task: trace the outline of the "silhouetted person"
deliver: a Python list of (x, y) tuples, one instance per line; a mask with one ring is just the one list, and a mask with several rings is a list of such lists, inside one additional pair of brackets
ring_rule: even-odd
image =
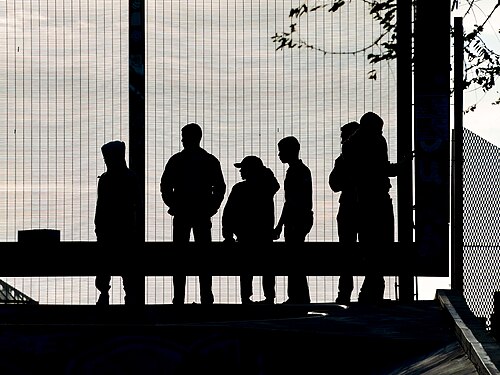
[[(113, 141), (102, 145), (101, 150), (107, 170), (99, 177), (95, 215), (95, 231), (98, 243), (101, 248), (103, 259), (110, 259), (114, 256), (126, 257), (130, 260), (137, 256), (138, 236), (137, 211), (140, 201), (137, 176), (127, 166), (125, 158), (125, 143), (121, 141)], [(125, 294), (125, 305), (139, 305), (144, 304), (144, 277), (131, 274), (121, 275)], [(107, 274), (96, 275), (95, 284), (100, 293), (97, 303), (99, 305), (108, 305), (111, 276)]]
[[(173, 216), (173, 243), (182, 245), (189, 242), (192, 230), (195, 242), (201, 244), (212, 242), (211, 230), (212, 226), (211, 217), (217, 213), (225, 194), (226, 186), (219, 161), (216, 157), (200, 147), (202, 136), (202, 129), (198, 124), (190, 123), (181, 128), (183, 150), (173, 155), (166, 164), (161, 180), (160, 187), (162, 198), (168, 208), (168, 213)], [(212, 304), (214, 300), (212, 289), (212, 276), (208, 274), (199, 275), (201, 304)], [(185, 293), (186, 275), (173, 275), (174, 292), (173, 303), (178, 305), (184, 303)]]
[[(274, 220), (274, 197), (280, 186), (271, 169), (264, 166), (262, 160), (256, 156), (246, 156), (241, 162), (233, 164), (240, 169), (242, 181), (235, 184), (230, 193), (223, 212), (222, 221), (222, 232), (225, 242), (233, 243), (235, 237), (242, 252), (241, 257), (243, 262), (254, 254), (256, 250), (268, 249), (273, 240)], [(275, 276), (267, 274), (262, 277), (263, 290), (265, 299), (259, 303), (274, 304), (275, 294)], [(251, 298), (253, 294), (252, 284), (253, 275), (240, 275), (241, 300), (243, 304), (249, 304), (253, 302)]]
[[(305, 257), (303, 244), (307, 235), (311, 230), (313, 223), (312, 178), (310, 170), (302, 161), (299, 157), (300, 145), (298, 140), (294, 136), (289, 136), (282, 139), (278, 142), (279, 157), (282, 162), (289, 164), (284, 181), (284, 189), (285, 199), (280, 218), (278, 223), (274, 231), (274, 239), (279, 239), (284, 226), (284, 237), (289, 257), (293, 259), (295, 264), (299, 265), (301, 260)], [(310, 299), (307, 276), (299, 272), (288, 275), (288, 299), (283, 303), (300, 304), (310, 303)]]
[(360, 128), (342, 145), (342, 153), (348, 167), (353, 173), (353, 179), (358, 199), (359, 218), (358, 237), (361, 249), (365, 257), (366, 264), (369, 269), (366, 275), (359, 294), (359, 302), (377, 303), (383, 300), (385, 287), (384, 277), (379, 270), (384, 254), (394, 241), (394, 218), (392, 200), (389, 194), (391, 186), (389, 178), (392, 168), (388, 158), (388, 149), (386, 140), (382, 134), (382, 130), (384, 122), (382, 118), (373, 112), (367, 112), (360, 118)]
[[(329, 176), (329, 186), (335, 192), (340, 192), (338, 213), (336, 218), (339, 241), (343, 246), (343, 256), (344, 260), (350, 261), (352, 256), (353, 246), (358, 240), (358, 223), (359, 217), (358, 200), (354, 181), (353, 170), (347, 165), (342, 152), (336, 159), (332, 170)], [(339, 278), (338, 293), (336, 303), (349, 305), (353, 288), (353, 276), (348, 273), (342, 273)], [(358, 122), (349, 122), (341, 127), (341, 144), (343, 144), (357, 131), (360, 126)]]

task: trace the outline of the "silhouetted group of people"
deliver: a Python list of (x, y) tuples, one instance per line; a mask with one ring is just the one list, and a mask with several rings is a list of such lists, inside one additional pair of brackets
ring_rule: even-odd
[[(334, 192), (341, 192), (337, 217), (339, 240), (349, 252), (350, 245), (358, 242), (371, 267), (365, 278), (359, 294), (359, 302), (378, 302), (383, 300), (385, 285), (383, 276), (377, 269), (377, 251), (388, 247), (394, 240), (394, 220), (389, 177), (396, 175), (398, 165), (389, 163), (387, 143), (382, 133), (383, 119), (373, 112), (366, 112), (358, 122), (351, 122), (341, 127), (341, 153), (336, 159), (329, 178), (329, 185)], [(299, 156), (301, 143), (293, 136), (288, 136), (278, 142), (279, 159), (288, 165), (284, 182), (284, 202), (280, 216), (275, 226), (274, 197), (281, 187), (273, 172), (258, 156), (249, 155), (233, 165), (240, 170), (242, 180), (232, 187), (222, 214), (222, 235), (225, 243), (236, 243), (249, 257), (256, 248), (265, 248), (283, 234), (288, 256), (297, 262), (306, 257), (304, 242), (314, 223), (312, 173)], [(219, 160), (201, 147), (202, 129), (197, 123), (189, 123), (181, 129), (183, 149), (167, 161), (160, 182), (161, 197), (173, 219), (173, 243), (182, 245), (189, 242), (192, 231), (195, 242), (203, 245), (212, 241), (212, 218), (220, 208), (226, 192), (226, 185)], [(98, 243), (104, 247), (128, 246), (137, 241), (137, 209), (140, 201), (137, 177), (127, 166), (125, 159), (125, 144), (119, 140), (104, 144), (101, 149), (107, 169), (99, 178), (95, 220), (95, 231)], [(240, 275), (241, 304), (275, 304), (275, 274), (262, 274), (263, 301), (253, 301), (253, 274)], [(308, 304), (310, 300), (307, 276), (301, 273), (288, 275), (287, 304)], [(144, 304), (143, 278), (131, 275), (122, 275), (126, 304), (135, 305)], [(348, 274), (340, 275), (337, 303), (349, 304), (353, 288), (353, 276)], [(201, 304), (213, 304), (212, 275), (208, 272), (199, 276)], [(186, 275), (173, 274), (173, 305), (185, 304)], [(98, 305), (109, 305), (110, 275), (97, 275), (95, 285), (99, 292)]]

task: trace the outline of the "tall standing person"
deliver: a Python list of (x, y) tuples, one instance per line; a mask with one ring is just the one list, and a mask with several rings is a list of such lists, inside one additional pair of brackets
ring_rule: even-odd
[[(342, 153), (335, 159), (334, 167), (329, 176), (329, 186), (335, 192), (340, 192), (338, 213), (336, 218), (337, 222), (338, 238), (344, 252), (342, 255), (344, 259), (350, 259), (355, 245), (358, 240), (358, 224), (359, 220), (358, 199), (356, 188), (354, 182), (354, 171), (348, 166)], [(354, 286), (353, 279), (353, 275), (346, 273), (342, 273), (339, 278), (338, 289), (338, 295), (336, 299), (336, 303), (343, 304), (349, 304)], [(360, 126), (358, 122), (353, 121), (343, 125), (341, 128), (341, 144), (343, 145), (357, 131)]]
[[(218, 212), (226, 191), (226, 186), (219, 160), (200, 146), (202, 135), (202, 128), (197, 123), (189, 123), (181, 129), (181, 141), (184, 149), (173, 155), (166, 164), (161, 178), (160, 189), (162, 198), (168, 209), (168, 213), (173, 216), (173, 243), (181, 245), (189, 242), (192, 230), (195, 243), (203, 245), (210, 243), (212, 239), (211, 231), (212, 225), (212, 217)], [(200, 290), (201, 304), (213, 304), (214, 298), (212, 291), (212, 276), (207, 273), (199, 276)], [(173, 279), (174, 292), (173, 301), (174, 306), (184, 304), (185, 297), (186, 275), (174, 274)]]
[(358, 200), (358, 240), (368, 268), (359, 294), (358, 301), (364, 303), (378, 303), (384, 300), (385, 283), (383, 275), (379, 269), (386, 253), (394, 241), (394, 219), (392, 199), (389, 193), (391, 186), (389, 176), (393, 175), (392, 170), (396, 167), (389, 162), (387, 141), (383, 135), (383, 129), (384, 121), (379, 115), (373, 112), (366, 112), (360, 119), (359, 129), (342, 145), (342, 153), (347, 166), (352, 172), (354, 186)]
[[(300, 148), (300, 144), (296, 137), (290, 136), (281, 139), (278, 143), (279, 157), (282, 163), (288, 164), (288, 168), (286, 174), (284, 182), (284, 189), (285, 199), (280, 218), (274, 230), (274, 240), (279, 239), (284, 229), (284, 238), (287, 249), (287, 255), (292, 258), (297, 266), (301, 263), (301, 259), (305, 258), (304, 242), (313, 225), (313, 205), (312, 176), (310, 170), (299, 157)], [(307, 276), (299, 271), (291, 273), (288, 277), (288, 286), (287, 290), (288, 298), (284, 303), (289, 304), (306, 304), (310, 303), (310, 297)]]
[[(101, 254), (103, 258), (110, 258), (116, 256), (126, 257), (131, 261), (136, 254), (139, 243), (138, 238), (138, 229), (137, 212), (140, 200), (137, 177), (135, 173), (128, 168), (125, 157), (125, 143), (116, 139), (101, 146), (101, 150), (107, 170), (100, 176), (97, 189), (97, 199), (94, 222), (98, 245), (102, 248)], [(144, 277), (136, 274), (132, 270), (122, 273), (122, 279), (126, 305), (143, 305), (145, 297), (143, 287)], [(111, 275), (104, 273), (96, 276), (95, 285), (100, 294), (96, 305), (109, 305), (109, 294)], [(134, 253), (128, 253), (130, 248)]]

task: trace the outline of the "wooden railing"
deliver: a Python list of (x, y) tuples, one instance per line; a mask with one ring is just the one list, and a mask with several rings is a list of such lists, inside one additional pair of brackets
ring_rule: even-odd
[(348, 249), (338, 242), (306, 242), (301, 250), (291, 250), (282, 242), (275, 242), (264, 248), (243, 249), (237, 244), (228, 244), (221, 242), (214, 242), (208, 245), (199, 246), (193, 242), (181, 247), (170, 242), (147, 242), (139, 246), (124, 248), (105, 248), (94, 242), (36, 242), (8, 242), (0, 243), (0, 275), (20, 277), (35, 276), (91, 276), (103, 272), (118, 276), (128, 271), (148, 276), (166, 276), (176, 274), (197, 275), (207, 272), (215, 276), (235, 276), (247, 272), (256, 275), (260, 275), (270, 271), (276, 275), (286, 275), (297, 272), (312, 276), (333, 276), (347, 273), (357, 276), (363, 276), (370, 270), (376, 269), (386, 276), (410, 275), (415, 276), (445, 276), (442, 265), (421, 258), (416, 254), (414, 244), (405, 245), (395, 242), (392, 247), (384, 249), (368, 249), (370, 256), (364, 257), (358, 245)]

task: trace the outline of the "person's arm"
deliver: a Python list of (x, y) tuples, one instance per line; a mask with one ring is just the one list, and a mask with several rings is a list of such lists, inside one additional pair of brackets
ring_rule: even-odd
[(95, 233), (98, 241), (103, 240), (107, 237), (108, 228), (113, 219), (109, 214), (110, 210), (111, 210), (109, 206), (110, 202), (110, 194), (114, 193), (111, 189), (109, 177), (105, 172), (99, 178), (97, 189), (97, 195), (96, 208), (94, 220), (95, 228)]
[(101, 181), (102, 176), (99, 176), (99, 179), (97, 189), (97, 198), (95, 212), (94, 221), (94, 225), (95, 229), (94, 230), (98, 241), (100, 240), (101, 236), (101, 232), (102, 210), (102, 206), (101, 202), (102, 196), (101, 189), (102, 191), (102, 179)]
[(402, 170), (408, 167), (409, 165), (412, 161), (414, 157), (414, 151), (412, 151), (411, 154), (405, 155), (402, 160), (396, 163), (389, 163), (387, 170), (387, 174), (389, 177), (393, 177), (397, 176), (400, 172)]
[(174, 200), (174, 187), (173, 182), (174, 178), (173, 176), (174, 172), (173, 171), (174, 169), (172, 164), (172, 159), (170, 159), (165, 166), (165, 168), (161, 178), (160, 187), (161, 196), (163, 201), (167, 207), (169, 207), (168, 213), (172, 215), (176, 214), (175, 213)]
[(344, 176), (343, 170), (344, 168), (344, 163), (342, 154), (337, 157), (337, 158), (334, 163), (334, 166), (329, 176), (329, 185), (333, 192), (338, 192), (342, 191), (342, 184)]
[(136, 174), (132, 172), (132, 176), (133, 190), (134, 190), (133, 195), (134, 202), (133, 203), (133, 227), (134, 232), (133, 234), (135, 239), (137, 239), (139, 235), (140, 231), (141, 224), (139, 221), (139, 209), (144, 206), (143, 196), (140, 191), (139, 186), (139, 181)]
[(283, 206), (279, 221), (274, 229), (273, 234), (274, 240), (276, 240), (280, 238), (283, 227), (285, 220), (287, 209), (287, 207), (286, 200)]
[(226, 191), (226, 185), (220, 163), (216, 158), (214, 164), (212, 191), (212, 204), (210, 208), (211, 210), (210, 214), (212, 216), (216, 214), (220, 207), (224, 198)]
[(223, 210), (222, 219), (222, 235), (225, 242), (235, 242), (234, 235), (234, 231), (235, 215), (237, 211), (236, 208), (236, 203), (237, 199), (236, 198), (237, 192), (234, 187), (229, 195), (225, 206)]
[(265, 178), (264, 181), (267, 184), (269, 184), (270, 191), (271, 191), (273, 196), (275, 195), (278, 190), (279, 192), (280, 186), (280, 185), (277, 179), (271, 169), (267, 167), (265, 167), (263, 174)]

